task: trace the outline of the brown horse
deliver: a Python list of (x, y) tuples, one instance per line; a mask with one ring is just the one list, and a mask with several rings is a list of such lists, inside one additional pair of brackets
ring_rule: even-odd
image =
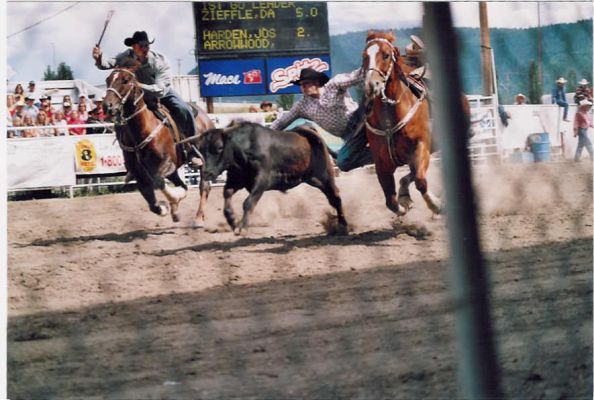
[[(395, 40), (393, 33), (377, 32), (369, 32), (365, 49), (363, 53), (363, 68), (366, 72), (365, 81), (365, 92), (369, 105), (366, 123), (366, 132), (375, 165), (378, 178), (383, 190), (387, 207), (398, 215), (404, 215), (413, 204), (408, 187), (413, 180), (430, 210), (437, 214), (441, 211), (440, 200), (428, 190), (427, 175), (432, 147), (432, 139), (429, 115), (429, 103), (426, 90), (416, 90), (406, 77), (414, 68), (405, 65), (398, 49), (392, 44)], [(396, 168), (407, 164), (411, 172), (401, 179), (397, 199), (394, 175)]]
[[(145, 103), (143, 89), (139, 86), (135, 76), (136, 66), (114, 69), (106, 80), (108, 88), (104, 101), (105, 108), (116, 124), (116, 137), (122, 149), (127, 170), (132, 173), (136, 180), (138, 189), (147, 202), (151, 211), (164, 217), (170, 211), (174, 222), (179, 221), (178, 209), (179, 203), (186, 195), (187, 187), (178, 174), (178, 170), (187, 160), (183, 146), (190, 150), (193, 145), (191, 139), (182, 144), (179, 132), (172, 118), (168, 116), (169, 124), (165, 124), (150, 111)], [(210, 183), (202, 178), (202, 165), (200, 184), (200, 202), (194, 223), (199, 227), (204, 219), (204, 208), (210, 189)], [(197, 134), (214, 127), (207, 114), (198, 107), (194, 107)], [(157, 203), (154, 189), (160, 189), (169, 203)], [(176, 187), (169, 187), (163, 178), (169, 179)], [(166, 110), (161, 109), (167, 115)]]

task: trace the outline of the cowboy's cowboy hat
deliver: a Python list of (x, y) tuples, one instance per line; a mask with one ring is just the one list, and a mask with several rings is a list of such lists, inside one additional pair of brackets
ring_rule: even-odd
[(319, 86), (324, 86), (330, 79), (326, 74), (322, 73), (310, 68), (305, 68), (301, 70), (299, 79), (291, 82), (295, 85), (300, 85), (302, 81), (314, 81), (318, 82)]
[(516, 98), (525, 98), (525, 95), (521, 94), (523, 93), (518, 93), (516, 96)]
[(590, 83), (584, 78), (582, 79), (577, 83), (580, 85), (587, 85)]
[(592, 102), (587, 99), (584, 99), (579, 102), (579, 106), (592, 106), (593, 104)]
[(133, 36), (125, 39), (124, 44), (129, 47), (135, 44), (146, 45), (151, 44), (155, 41), (150, 41), (149, 42), (147, 33), (144, 31), (138, 31), (134, 32)]
[(561, 77), (557, 79), (556, 82), (557, 83), (561, 83), (563, 84), (567, 82), (567, 80), (563, 77)]

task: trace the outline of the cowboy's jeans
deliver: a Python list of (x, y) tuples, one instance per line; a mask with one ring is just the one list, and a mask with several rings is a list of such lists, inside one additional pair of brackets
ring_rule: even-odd
[[(336, 164), (341, 171), (347, 171), (373, 163), (372, 155), (368, 145), (364, 124), (361, 125), (365, 118), (365, 107), (361, 103), (359, 108), (354, 112), (349, 121), (347, 128), (347, 134), (343, 137), (344, 143), (342, 147), (338, 150), (337, 155)], [(359, 132), (356, 130), (360, 126)]]
[(578, 128), (578, 144), (574, 158), (574, 161), (579, 161), (584, 147), (585, 147), (589, 154), (590, 159), (594, 159), (594, 155), (592, 145), (590, 140), (587, 135), (587, 128)]
[(178, 94), (171, 90), (169, 93), (160, 98), (160, 102), (166, 107), (177, 124), (183, 136), (188, 137), (192, 136), (196, 134), (196, 128), (193, 113), (190, 107)]
[(563, 119), (566, 120), (567, 120), (568, 115), (569, 105), (566, 101), (561, 100), (557, 100), (556, 103), (559, 106), (564, 108), (563, 115)]

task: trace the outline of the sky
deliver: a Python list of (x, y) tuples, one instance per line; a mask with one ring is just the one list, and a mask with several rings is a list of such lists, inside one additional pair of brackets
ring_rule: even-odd
[[(174, 74), (185, 74), (195, 66), (194, 49), (194, 26), (191, 2), (91, 2), (31, 2), (18, 0), (6, 2), (6, 32), (7, 78), (12, 81), (40, 80), (48, 65), (54, 69), (60, 62), (64, 62), (72, 68), (75, 78), (83, 79), (92, 84), (103, 83), (107, 73), (95, 69), (91, 55), (92, 46), (98, 41), (109, 9), (115, 11), (101, 44), (104, 55), (111, 56), (125, 50), (123, 40), (137, 30), (145, 30), (155, 41), (151, 48), (165, 55), (169, 59)], [(422, 19), (422, 2), (328, 2), (328, 20), (331, 35), (370, 29), (419, 27)], [(537, 2), (488, 2), (489, 27), (515, 28), (537, 26)], [(541, 25), (568, 22), (592, 18), (593, 10), (592, 2), (541, 2)], [(454, 25), (461, 27), (479, 27), (478, 2), (452, 2)]]

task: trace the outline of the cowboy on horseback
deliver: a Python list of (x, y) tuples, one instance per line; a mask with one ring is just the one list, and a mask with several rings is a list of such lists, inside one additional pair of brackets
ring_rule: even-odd
[(131, 60), (137, 61), (140, 65), (136, 70), (135, 74), (140, 86), (143, 90), (145, 103), (162, 121), (167, 122), (165, 117), (158, 109), (159, 102), (166, 107), (183, 136), (192, 138), (196, 133), (196, 126), (191, 107), (172, 89), (172, 75), (170, 65), (165, 56), (150, 49), (150, 45), (155, 41), (149, 41), (146, 31), (137, 31), (130, 37), (125, 39), (124, 44), (130, 48), (112, 58), (106, 59), (102, 57), (102, 51), (98, 45), (93, 48), (92, 55), (95, 60), (96, 67), (101, 70), (106, 70), (124, 66)]
[(325, 74), (310, 68), (305, 68), (301, 70), (299, 79), (291, 82), (295, 85), (299, 85), (303, 94), (302, 99), (293, 105), (291, 109), (271, 124), (271, 129), (280, 130), (285, 128), (298, 118), (304, 118), (314, 122), (331, 134), (344, 140), (343, 146), (339, 149), (336, 164), (341, 171), (348, 171), (372, 163), (371, 154), (367, 145), (367, 139), (362, 130), (366, 107), (357, 105), (348, 92), (348, 88), (362, 83), (364, 79), (363, 71), (359, 68), (349, 73), (339, 74), (331, 79)]

